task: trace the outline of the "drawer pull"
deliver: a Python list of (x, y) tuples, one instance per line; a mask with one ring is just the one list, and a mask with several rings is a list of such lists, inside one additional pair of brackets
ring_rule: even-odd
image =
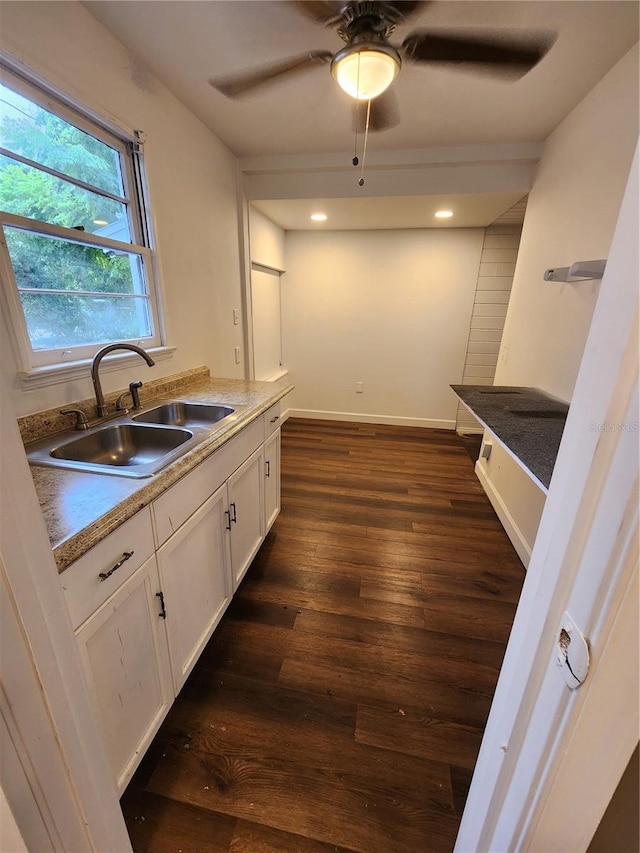
[(229, 510), (225, 510), (225, 513), (224, 513), (227, 518), (227, 524), (225, 529), (230, 531), (231, 529), (231, 515)]
[(265, 462), (266, 466), (266, 477), (269, 478), (270, 478), (270, 460), (266, 460)]
[(114, 573), (118, 569), (128, 560), (134, 555), (134, 551), (128, 552), (124, 551), (121, 560), (114, 565), (109, 571), (99, 573), (99, 577), (100, 581), (104, 581)]
[(229, 507), (233, 509), (233, 514), (231, 518), (232, 523), (237, 523), (237, 517), (236, 506), (235, 502), (231, 502)]
[(279, 419), (279, 415), (275, 415), (270, 421), (270, 423), (274, 423)]
[(159, 597), (161, 606), (161, 612), (158, 614), (159, 618), (162, 618), (166, 620), (167, 616), (165, 605), (164, 595), (162, 591), (156, 593), (156, 597)]

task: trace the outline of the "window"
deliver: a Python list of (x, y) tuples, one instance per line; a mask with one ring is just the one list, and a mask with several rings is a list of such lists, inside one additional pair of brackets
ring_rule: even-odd
[(89, 358), (106, 342), (127, 341), (150, 347), (161, 345), (151, 270), (151, 256), (137, 191), (141, 185), (139, 145), (108, 132), (93, 121), (9, 73), (0, 84), (0, 219), (3, 280), (20, 356), (26, 372), (33, 368)]

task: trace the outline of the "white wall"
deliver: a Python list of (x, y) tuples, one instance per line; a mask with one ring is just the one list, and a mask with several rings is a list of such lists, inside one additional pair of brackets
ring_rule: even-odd
[[(571, 399), (600, 285), (596, 282), (560, 283), (542, 281), (544, 269), (607, 256), (638, 137), (638, 50), (637, 46), (618, 63), (548, 138), (535, 182), (529, 197), (513, 283), (494, 385), (535, 386), (565, 400)], [(521, 555), (532, 549), (544, 502), (525, 474), (506, 454), (497, 452), (490, 463), (478, 461), (479, 473), (499, 515), (506, 512), (523, 538), (513, 540)], [(493, 472), (500, 472), (494, 482)]]
[(508, 363), (498, 362), (494, 384), (537, 386), (564, 400), (570, 401), (600, 285), (594, 282), (572, 283), (544, 282), (542, 276), (546, 268), (571, 265), (575, 261), (607, 257), (638, 135), (638, 49), (637, 45), (602, 80), (548, 138), (528, 203), (502, 344), (509, 347)]
[[(292, 406), (299, 414), (453, 428), (458, 404), (448, 384), (461, 382), (483, 237), (483, 229), (436, 229), (399, 231), (287, 232), (285, 240), (286, 272), (282, 279), (283, 357), (296, 388)], [(357, 381), (363, 381), (363, 393), (356, 393)]]
[[(105, 391), (125, 387), (132, 378), (155, 378), (206, 363), (214, 374), (235, 377), (244, 376), (244, 366), (234, 363), (234, 346), (242, 346), (242, 325), (233, 326), (233, 308), (241, 309), (236, 173), (236, 159), (205, 126), (128, 54), (79, 2), (2, 3), (2, 49), (24, 61), (63, 90), (93, 108), (147, 134), (145, 156), (163, 286), (165, 315), (171, 344), (178, 347), (175, 356), (150, 370), (144, 365), (103, 375)], [(16, 387), (15, 412), (20, 415), (91, 396), (90, 379), (80, 382), (61, 384), (42, 390), (23, 392)]]

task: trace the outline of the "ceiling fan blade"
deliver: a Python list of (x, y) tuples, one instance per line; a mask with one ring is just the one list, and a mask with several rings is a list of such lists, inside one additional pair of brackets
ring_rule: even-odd
[[(388, 90), (371, 101), (371, 107), (369, 117), (369, 132), (375, 132), (382, 131), (397, 126), (400, 122), (400, 113), (397, 99), (392, 90)], [(353, 128), (360, 134), (364, 133), (366, 128), (367, 108), (367, 101), (355, 101)]]
[(216, 78), (209, 81), (212, 86), (229, 98), (239, 97), (253, 89), (276, 80), (290, 74), (299, 72), (315, 65), (329, 63), (334, 56), (331, 52), (322, 50), (308, 52), (278, 63), (233, 76), (229, 76), (222, 78)]
[(299, 11), (308, 18), (325, 25), (330, 25), (336, 19), (340, 18), (340, 8), (343, 4), (337, 0), (290, 0), (291, 4)]
[(401, 46), (408, 60), (420, 63), (436, 63), (458, 65), (470, 65), (494, 74), (512, 77), (521, 77), (535, 66), (545, 55), (555, 41), (555, 35), (544, 33), (536, 35), (527, 34), (522, 40), (514, 36), (502, 38), (494, 35), (482, 36), (458, 34), (454, 33), (443, 35), (416, 31), (408, 35)]

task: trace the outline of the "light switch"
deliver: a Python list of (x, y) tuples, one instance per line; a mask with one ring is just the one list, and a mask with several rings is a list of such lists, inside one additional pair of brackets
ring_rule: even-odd
[(236, 364), (240, 364), (241, 356), (241, 352), (240, 347), (235, 347), (235, 362)]
[(233, 322), (234, 326), (239, 324), (239, 312), (237, 309), (233, 309)]

